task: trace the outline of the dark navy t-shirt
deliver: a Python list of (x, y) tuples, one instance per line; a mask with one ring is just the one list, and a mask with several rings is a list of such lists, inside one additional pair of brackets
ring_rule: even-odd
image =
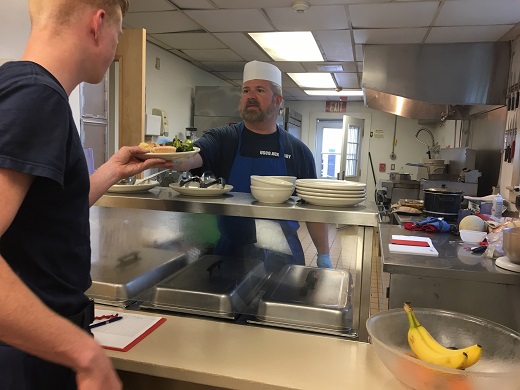
[[(314, 158), (311, 151), (303, 142), (279, 127), (277, 132), (265, 135), (252, 132), (245, 127), (242, 136), (241, 155), (248, 157), (265, 158), (279, 158), (279, 137), (281, 137), (287, 171), (287, 175), (299, 178), (316, 178), (316, 172)], [(239, 143), (239, 134), (241, 123), (212, 129), (205, 132), (202, 137), (195, 141), (195, 145), (201, 148), (200, 153), (203, 160), (203, 168), (199, 171), (210, 170), (218, 177), (228, 180)]]
[(10, 266), (35, 294), (54, 310), (65, 316), (76, 314), (88, 301), (84, 293), (91, 283), (90, 276), (89, 179), (85, 158), (66, 93), (57, 80), (44, 68), (32, 62), (9, 62), (0, 67), (0, 167), (30, 174), (36, 177), (11, 225), (0, 239), (0, 253)]

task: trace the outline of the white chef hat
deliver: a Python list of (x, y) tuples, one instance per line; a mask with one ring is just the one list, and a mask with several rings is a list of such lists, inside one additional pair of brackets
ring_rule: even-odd
[(271, 64), (264, 62), (256, 61), (252, 61), (247, 63), (244, 67), (243, 78), (243, 82), (256, 79), (267, 80), (275, 83), (280, 86), (282, 85), (281, 78), (281, 71), (275, 66)]

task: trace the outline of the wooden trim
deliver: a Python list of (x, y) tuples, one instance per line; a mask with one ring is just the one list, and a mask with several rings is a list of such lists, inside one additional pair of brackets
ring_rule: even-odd
[(145, 132), (145, 101), (146, 55), (146, 30), (142, 29), (124, 29), (124, 33), (121, 37), (116, 52), (115, 61), (119, 61), (119, 143), (118, 148), (126, 145), (131, 146), (137, 145), (144, 140)]

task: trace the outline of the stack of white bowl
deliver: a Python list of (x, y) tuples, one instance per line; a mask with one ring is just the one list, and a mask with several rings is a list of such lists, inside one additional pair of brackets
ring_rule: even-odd
[(267, 176), (253, 175), (250, 177), (251, 187), (251, 193), (255, 199), (262, 203), (268, 203), (272, 204), (283, 203), (288, 200), (293, 193), (294, 192), (296, 177), (288, 176)]
[(358, 182), (326, 179), (299, 179), (295, 181), (296, 188), (296, 192), (299, 197), (309, 203), (314, 205), (343, 207), (356, 205), (366, 200), (366, 184)]

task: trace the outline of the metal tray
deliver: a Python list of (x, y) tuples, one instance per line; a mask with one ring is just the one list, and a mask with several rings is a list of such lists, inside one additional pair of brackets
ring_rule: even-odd
[(120, 306), (125, 306), (141, 293), (184, 267), (187, 263), (186, 253), (173, 250), (164, 250), (152, 248), (142, 248), (134, 250), (116, 258), (108, 254), (93, 256), (91, 271), (92, 286), (85, 293), (98, 303)]
[(352, 313), (350, 301), (351, 277), (349, 272), (343, 270), (325, 269), (294, 265), (288, 265), (282, 270), (277, 278), (259, 301), (256, 319), (249, 322), (281, 327), (313, 331), (351, 337), (357, 337), (356, 333), (352, 328)]
[(262, 261), (255, 259), (242, 259), (212, 255), (206, 255), (192, 263), (179, 272), (155, 286), (155, 293), (150, 306), (141, 305), (141, 307), (158, 309), (223, 318), (234, 319), (245, 309), (254, 296), (258, 292), (268, 276), (266, 272)]

